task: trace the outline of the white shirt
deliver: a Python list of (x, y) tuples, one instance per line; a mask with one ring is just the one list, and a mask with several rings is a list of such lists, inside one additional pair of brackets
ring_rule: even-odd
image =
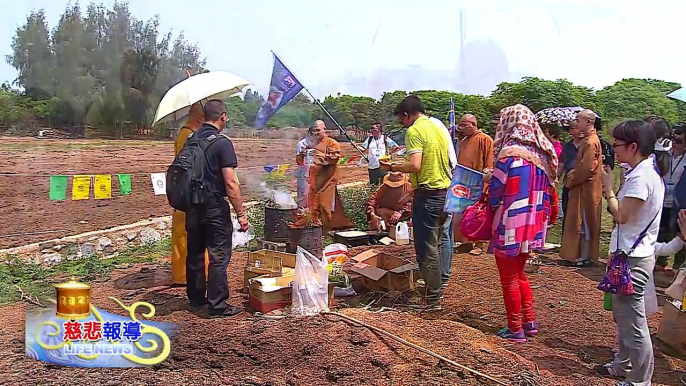
[(672, 154), (670, 161), (669, 169), (664, 177), (663, 177), (666, 188), (664, 202), (664, 208), (671, 208), (674, 203), (673, 193), (676, 185), (680, 180), (686, 166), (686, 153), (679, 156)]
[[(309, 167), (306, 165), (299, 165), (296, 170), (296, 178), (307, 178), (309, 175)], [(296, 156), (302, 153), (308, 147), (309, 143), (307, 137), (299, 141), (296, 146)]]
[(457, 157), (454, 145), (448, 129), (441, 120), (430, 116), (429, 120), (433, 123), (439, 128), (442, 128), (442, 131), (448, 143), (448, 150), (449, 154), (450, 164), (451, 171), (455, 169), (457, 165)]
[[(379, 139), (377, 139), (371, 136), (364, 141), (362, 145), (363, 148), (368, 150), (368, 155), (369, 169), (378, 169), (380, 166), (379, 159), (386, 154), (393, 148), (399, 146), (391, 138), (384, 135), (381, 135)], [(387, 149), (390, 147), (391, 149)]]
[[(635, 198), (645, 202), (639, 210), (631, 215), (628, 222), (624, 224), (617, 224), (612, 233), (610, 251), (623, 250), (627, 253), (641, 233), (647, 226), (653, 220), (645, 236), (629, 257), (649, 257), (655, 255), (656, 245), (664, 198), (665, 188), (662, 179), (654, 169), (653, 161), (650, 157), (641, 162), (632, 170), (627, 173), (625, 182), (617, 196), (620, 201), (624, 197)], [(619, 245), (616, 244), (619, 239)]]

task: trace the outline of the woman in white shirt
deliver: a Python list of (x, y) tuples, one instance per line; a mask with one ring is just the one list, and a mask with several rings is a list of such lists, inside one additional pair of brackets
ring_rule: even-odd
[(620, 123), (613, 131), (613, 147), (618, 161), (629, 164), (632, 169), (627, 172), (625, 182), (616, 196), (613, 190), (614, 176), (608, 166), (603, 167), (602, 179), (604, 195), (608, 203), (608, 209), (617, 224), (613, 232), (610, 251), (622, 250), (627, 253), (634, 293), (630, 295), (614, 294), (612, 298), (613, 315), (618, 327), (620, 339), (619, 351), (612, 363), (596, 367), (596, 372), (607, 377), (622, 377), (626, 379), (617, 386), (650, 386), (654, 367), (653, 349), (646, 317), (645, 292), (650, 281), (655, 263), (655, 250), (665, 189), (661, 176), (657, 173), (649, 156), (653, 151), (656, 140), (655, 133), (647, 122), (636, 120)]

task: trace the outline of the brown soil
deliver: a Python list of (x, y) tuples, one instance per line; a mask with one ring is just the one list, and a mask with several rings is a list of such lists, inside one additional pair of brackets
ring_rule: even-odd
[[(177, 323), (179, 335), (172, 343), (172, 353), (167, 361), (153, 368), (119, 369), (83, 369), (58, 367), (24, 358), (23, 321), (26, 304), (3, 306), (0, 313), (0, 371), (3, 375), (1, 384), (22, 385), (46, 384), (57, 385), (84, 384), (120, 385), (178, 384), (199, 385), (484, 385), (492, 384), (363, 328), (352, 326), (328, 316), (289, 318), (277, 321), (257, 320), (246, 312), (231, 320), (205, 320), (188, 313), (184, 288), (168, 288), (160, 278), (169, 277), (168, 267), (154, 265), (138, 265), (115, 271), (111, 280), (95, 284), (92, 301), (99, 307), (123, 314), (106, 296), (117, 296), (129, 304), (139, 300), (151, 301), (157, 308), (156, 320)], [(355, 299), (336, 299), (337, 311), (379, 327), (464, 365), (508, 382), (525, 372), (537, 373), (536, 386), (615, 385), (613, 381), (593, 376), (592, 365), (605, 363), (610, 357), (614, 333), (610, 313), (602, 310), (602, 296), (595, 288), (601, 269), (577, 270), (545, 265), (539, 273), (531, 275), (537, 316), (542, 325), (541, 334), (525, 344), (511, 344), (494, 337), (494, 331), (506, 323), (497, 273), (492, 256), (455, 255), (452, 280), (445, 295), (443, 311), (421, 314), (397, 310), (382, 312), (347, 307)], [(656, 349), (654, 385), (679, 385), (678, 376), (686, 370), (686, 362), (666, 356)], [(232, 304), (240, 304), (244, 299), (237, 290), (241, 285), (245, 253), (236, 253), (229, 268)], [(405, 256), (412, 256), (412, 246), (384, 249)], [(661, 316), (659, 312), (650, 318), (651, 333), (656, 330)]]
[[(165, 196), (155, 196), (148, 173), (164, 172), (173, 158), (173, 143), (168, 141), (66, 140), (42, 140), (26, 138), (0, 138), (0, 174), (23, 174), (40, 175), (40, 177), (0, 176), (0, 209), (3, 215), (3, 226), (0, 232), (0, 248), (7, 248), (132, 223), (143, 219), (168, 215), (172, 213)], [(233, 139), (239, 161), (238, 175), (243, 184), (245, 200), (260, 198), (258, 185), (260, 178), (266, 174), (262, 166), (288, 163), (292, 165), (288, 171), (295, 192), (295, 140), (263, 139)], [(143, 173), (132, 177), (132, 195), (120, 196), (117, 178), (113, 175), (112, 192), (113, 198), (108, 200), (96, 200), (92, 198), (81, 201), (71, 201), (71, 182), (67, 191), (67, 202), (49, 201), (49, 175), (62, 174), (94, 174)], [(341, 174), (343, 183), (363, 180), (367, 174), (366, 169), (354, 166), (343, 166)], [(350, 144), (342, 144), (344, 155), (352, 155), (356, 153)], [(22, 233), (41, 233), (33, 235), (7, 236)]]

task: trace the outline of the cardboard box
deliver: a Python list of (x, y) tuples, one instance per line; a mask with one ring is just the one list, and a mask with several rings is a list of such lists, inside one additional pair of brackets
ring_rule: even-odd
[[(274, 310), (289, 307), (292, 303), (292, 291), (294, 276), (282, 276), (280, 277), (261, 277), (251, 279), (248, 289), (249, 293), (249, 304), (258, 311), (265, 314)], [(334, 284), (330, 283), (328, 287), (329, 303), (329, 307), (333, 308), (334, 290)]]
[(414, 278), (414, 271), (419, 269), (417, 264), (411, 263), (399, 258), (372, 249), (351, 258), (354, 263), (350, 270), (361, 275), (361, 279), (365, 287), (371, 290), (384, 290), (404, 292), (415, 289)]
[(247, 266), (244, 271), (244, 288), (248, 288), (250, 279), (262, 276), (270, 277), (283, 276), (294, 269), (296, 255), (267, 249), (254, 252), (249, 252)]
[(285, 308), (291, 304), (292, 300), (292, 288), (294, 276), (282, 276), (280, 277), (264, 277), (251, 279), (248, 289), (249, 293), (249, 303), (258, 311), (262, 313), (267, 313), (277, 309)]
[(656, 335), (657, 338), (665, 344), (674, 349), (677, 354), (683, 357), (686, 357), (686, 311), (680, 311), (681, 301), (666, 301), (663, 311), (662, 319)]

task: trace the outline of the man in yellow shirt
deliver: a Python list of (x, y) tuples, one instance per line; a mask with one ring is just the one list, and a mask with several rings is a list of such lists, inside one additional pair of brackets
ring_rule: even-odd
[(442, 296), (442, 285), (439, 255), (439, 242), (447, 216), (444, 210), (447, 192), (451, 179), (451, 173), (449, 151), (450, 142), (425, 114), (425, 108), (420, 98), (411, 95), (404, 99), (394, 110), (394, 114), (403, 125), (408, 127), (405, 138), (408, 161), (399, 165), (382, 162), (381, 167), (385, 170), (409, 173), (414, 192), (412, 211), (412, 218), (415, 250), (419, 267), (426, 285), (425, 299), (420, 309), (440, 309), (440, 300)]
[[(172, 256), (171, 260), (172, 282), (175, 285), (186, 285), (186, 268), (187, 248), (185, 222), (185, 213), (180, 211), (175, 210), (173, 214), (172, 223)], [(197, 103), (191, 106), (187, 122), (178, 131), (174, 146), (176, 156), (182, 150), (184, 145), (190, 134), (191, 134), (201, 127), (205, 121), (202, 104)], [(205, 258), (206, 276), (209, 263), (209, 259), (206, 252)]]

